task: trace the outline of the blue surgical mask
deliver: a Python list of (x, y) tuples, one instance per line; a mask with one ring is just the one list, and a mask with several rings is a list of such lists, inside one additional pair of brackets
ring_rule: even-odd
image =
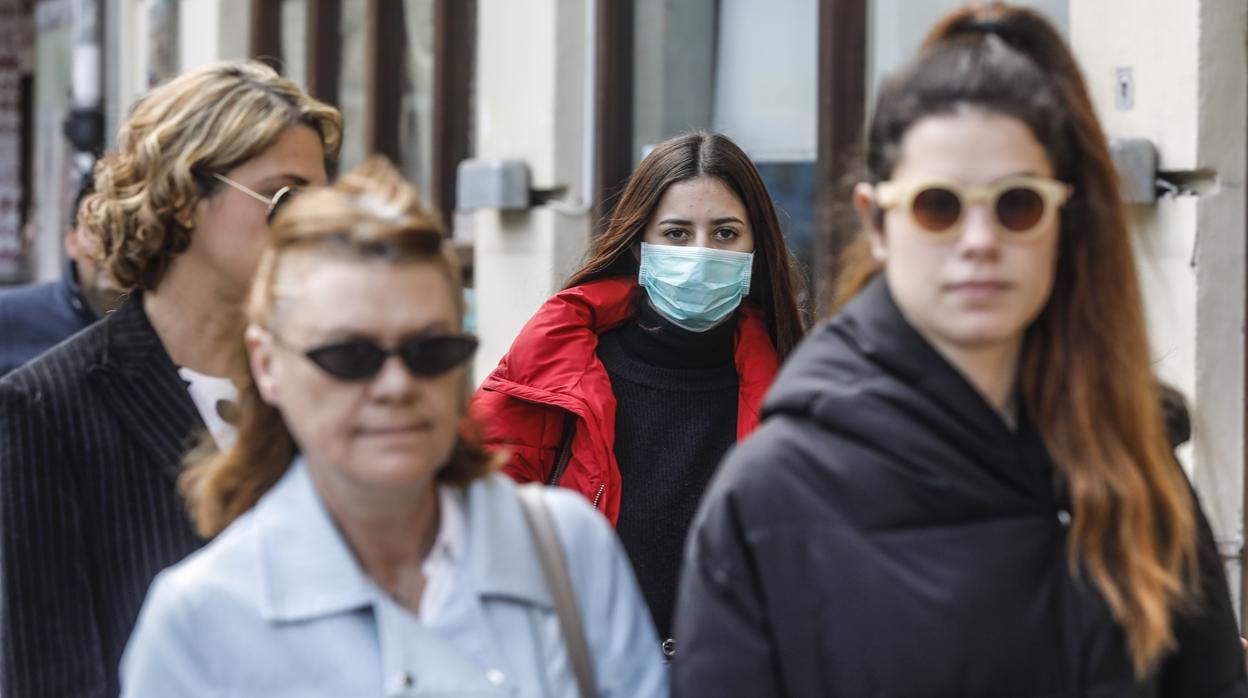
[(705, 331), (721, 323), (735, 311), (750, 288), (753, 254), (702, 247), (685, 247), (647, 244), (643, 242), (641, 248), (639, 283), (646, 291), (653, 306), (664, 316), (679, 327), (696, 332)]

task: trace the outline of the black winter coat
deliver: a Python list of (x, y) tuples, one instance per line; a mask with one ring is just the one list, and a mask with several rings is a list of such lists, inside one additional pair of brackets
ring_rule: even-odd
[(1013, 432), (968, 383), (906, 323), (881, 280), (875, 280), (842, 314), (813, 333), (790, 359), (765, 402), (763, 427), (729, 455), (708, 492), (691, 533), (677, 607), (676, 632), (683, 647), (672, 668), (675, 696), (988, 697), (1006, 696), (1055, 697), (1163, 696), (1181, 698), (1248, 696), (1244, 662), (1223, 571), (1206, 520), (1200, 515), (1200, 569), (1203, 593), (1196, 610), (1175, 619), (1178, 648), (1151, 678), (1136, 682), (1122, 631), (1089, 581), (1080, 582), (1068, 566), (1069, 505), (1057, 487), (1053, 464), (1035, 428), (1023, 416)]
[(97, 320), (95, 313), (82, 297), (73, 262), (67, 262), (61, 279), (38, 284), (0, 289), (0, 377), (24, 364)]
[(6, 698), (104, 698), (118, 695), (118, 668), (121, 655), (153, 576), (202, 545), (175, 487), (182, 457), (205, 427), (183, 382), (144, 311), (138, 294), (117, 311), (0, 380), (0, 693)]

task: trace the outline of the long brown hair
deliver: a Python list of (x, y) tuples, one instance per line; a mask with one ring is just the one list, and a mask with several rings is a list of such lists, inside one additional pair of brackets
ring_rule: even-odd
[[(292, 252), (327, 251), (335, 258), (381, 259), (391, 263), (432, 263), (444, 273), (463, 318), (463, 305), (458, 258), (443, 235), (440, 215), (425, 207), (415, 191), (383, 157), (374, 156), (340, 178), (332, 186), (300, 192), (279, 209), (271, 225), (272, 234), (253, 281), (247, 309), (248, 322), (269, 327), (280, 307), (276, 284), (282, 263)], [(262, 399), (246, 363), (240, 361), (234, 379), (240, 387), (240, 412), (237, 441), (224, 453), (204, 446), (192, 453), (179, 483), (199, 532), (206, 537), (215, 535), (252, 506), (282, 477), (298, 449), (279, 411)], [(485, 452), (477, 432), (466, 420), (450, 457), (436, 477), (443, 482), (462, 485), (495, 469), (500, 459)], [(469, 386), (466, 378), (464, 402), (466, 406)], [(237, 330), (241, 346), (243, 329)]]
[(630, 248), (639, 241), (663, 194), (672, 184), (701, 176), (715, 177), (726, 184), (740, 199), (746, 209), (755, 240), (754, 260), (749, 298), (761, 310), (779, 359), (783, 361), (800, 339), (804, 330), (796, 299), (794, 266), (773, 205), (760, 174), (745, 153), (727, 137), (717, 133), (693, 132), (663, 141), (646, 156), (629, 179), (603, 233), (594, 240), (583, 266), (567, 280), (565, 288), (612, 276), (637, 276), (639, 265)]
[[(998, 3), (956, 11), (934, 27), (917, 58), (883, 87), (867, 132), (865, 180), (874, 184), (889, 177), (898, 160), (903, 136), (919, 119), (971, 107), (1020, 119), (1044, 148), (1058, 178), (1072, 185), (1075, 193), (1063, 211), (1055, 283), (1048, 304), (1026, 332), (1020, 364), (1021, 395), (1073, 497), (1074, 516), (1068, 551), (1077, 573), (1089, 575), (1125, 632), (1137, 677), (1147, 675), (1175, 643), (1172, 614), (1194, 597), (1197, 586), (1196, 516), (1189, 486), (1169, 447), (1161, 411), (1159, 388), (1151, 369), (1141, 296), (1115, 169), (1077, 64), (1061, 37), (1045, 19), (1031, 11)], [(861, 239), (846, 256), (837, 293), (842, 304), (879, 271)]]

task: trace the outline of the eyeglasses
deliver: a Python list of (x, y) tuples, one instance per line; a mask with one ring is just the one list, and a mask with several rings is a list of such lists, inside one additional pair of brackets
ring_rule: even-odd
[(248, 187), (227, 177), (222, 174), (213, 172), (213, 177), (239, 191), (261, 202), (266, 204), (266, 223), (271, 223), (276, 213), (280, 207), (289, 201), (292, 196), (300, 190), (297, 186), (285, 186), (279, 189), (271, 199), (262, 195)]
[(274, 342), (288, 349), (301, 353), (317, 366), (335, 378), (347, 381), (362, 381), (371, 379), (378, 374), (387, 358), (396, 354), (412, 374), (418, 377), (430, 377), (442, 374), (462, 364), (472, 356), (479, 343), (475, 337), (465, 334), (441, 335), (418, 335), (407, 338), (394, 347), (384, 347), (369, 339), (359, 338), (318, 346), (306, 350), (288, 345), (274, 334)]
[(995, 228), (1004, 239), (1025, 240), (1040, 233), (1072, 195), (1073, 187), (1063, 182), (1043, 177), (1015, 177), (987, 186), (970, 186), (947, 180), (931, 179), (908, 181), (883, 181), (875, 186), (877, 202), (883, 209), (899, 207), (920, 227), (930, 233), (944, 237), (953, 237), (971, 205), (979, 203), (988, 204), (997, 224)]

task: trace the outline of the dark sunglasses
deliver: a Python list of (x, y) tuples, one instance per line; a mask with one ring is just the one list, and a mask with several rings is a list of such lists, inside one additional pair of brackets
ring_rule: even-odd
[(271, 223), (278, 210), (290, 200), (294, 194), (299, 192), (300, 188), (292, 186), (285, 186), (281, 188), (270, 198), (263, 195), (242, 184), (231, 179), (220, 173), (213, 173), (213, 177), (239, 191), (261, 202), (266, 204), (266, 223)]
[(883, 208), (899, 208), (924, 230), (935, 235), (953, 237), (958, 231), (959, 225), (972, 205), (983, 203), (990, 207), (996, 222), (995, 230), (1005, 239), (1016, 240), (1029, 238), (1041, 232), (1071, 196), (1072, 188), (1064, 182), (1040, 177), (1015, 177), (987, 186), (970, 186), (947, 180), (887, 181), (875, 185), (877, 204)]
[(478, 345), (478, 339), (469, 335), (417, 335), (404, 340), (395, 347), (383, 347), (371, 340), (361, 338), (332, 343), (305, 350), (287, 346), (274, 335), (274, 342), (304, 354), (310, 361), (335, 378), (348, 381), (363, 381), (377, 376), (388, 356), (397, 355), (412, 374), (418, 377), (430, 377), (442, 374), (462, 364), (472, 356)]

